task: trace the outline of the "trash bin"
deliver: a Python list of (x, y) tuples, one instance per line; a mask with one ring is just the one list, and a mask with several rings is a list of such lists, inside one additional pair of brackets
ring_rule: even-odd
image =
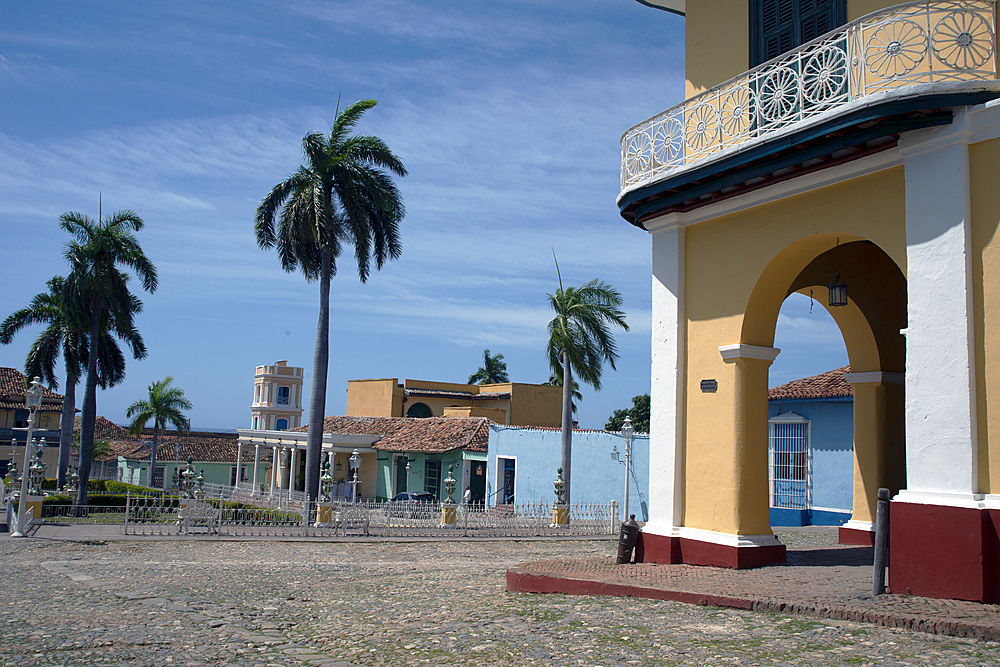
[(631, 563), (633, 551), (635, 547), (640, 528), (638, 524), (635, 520), (635, 515), (632, 513), (627, 521), (622, 522), (618, 546), (617, 564), (622, 564)]

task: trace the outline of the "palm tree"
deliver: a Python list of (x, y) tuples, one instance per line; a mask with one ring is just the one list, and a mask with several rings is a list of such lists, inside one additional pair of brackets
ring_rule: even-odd
[(564, 502), (570, 503), (572, 431), (571, 419), (572, 405), (573, 367), (581, 380), (597, 390), (601, 390), (601, 377), (605, 360), (614, 369), (618, 357), (617, 350), (609, 325), (616, 325), (628, 332), (624, 311), (619, 310), (622, 304), (621, 294), (609, 284), (595, 278), (578, 289), (570, 286), (564, 289), (556, 260), (559, 288), (554, 295), (548, 294), (550, 304), (556, 315), (548, 325), (549, 337), (547, 352), (552, 372), (563, 376), (563, 395), (561, 461), (565, 486)]
[[(48, 325), (30, 347), (25, 364), (26, 377), (40, 376), (50, 388), (58, 389), (59, 383), (55, 373), (56, 359), (62, 354), (66, 377), (61, 426), (57, 488), (64, 488), (71, 450), (75, 409), (75, 393), (82, 371), (81, 365), (87, 362), (89, 345), (85, 331), (75, 327), (63, 302), (64, 278), (57, 275), (47, 282), (48, 292), (35, 295), (28, 306), (13, 313), (0, 324), (0, 343), (8, 345), (19, 330), (34, 323)], [(124, 358), (114, 338), (104, 331), (100, 339), (98, 362), (98, 385), (103, 389), (116, 384), (124, 378)]]
[(353, 244), (361, 283), (367, 282), (372, 258), (377, 269), (381, 269), (386, 260), (398, 258), (401, 252), (398, 226), (405, 213), (401, 196), (388, 172), (403, 177), (407, 173), (401, 161), (379, 137), (350, 134), (364, 112), (378, 104), (373, 100), (363, 100), (336, 114), (329, 137), (312, 131), (301, 140), (306, 164), (274, 187), (260, 203), (255, 216), (256, 241), (262, 249), (276, 248), (282, 268), (289, 272), (301, 269), (307, 281), (320, 280), (320, 306), (314, 355), (307, 441), (305, 491), (309, 500), (315, 500), (318, 492), (329, 353), (329, 298), (330, 284), (343, 243)]
[[(575, 417), (578, 411), (578, 407), (577, 402), (582, 401), (583, 396), (579, 389), (579, 384), (575, 379), (572, 384), (571, 399), (572, 415)], [(562, 375), (553, 373), (549, 377), (548, 381), (542, 384), (563, 387), (563, 379)]]
[(154, 382), (148, 386), (148, 399), (133, 402), (127, 409), (126, 417), (132, 419), (129, 425), (130, 432), (137, 437), (141, 436), (147, 422), (152, 418), (154, 422), (150, 464), (147, 476), (147, 487), (153, 487), (157, 449), (161, 430), (168, 422), (174, 425), (178, 432), (189, 430), (189, 421), (180, 411), (191, 410), (194, 405), (185, 397), (183, 389), (171, 386), (174, 379), (169, 375), (163, 380)]
[(90, 349), (98, 348), (99, 353), (88, 355), (87, 378), (82, 409), (78, 505), (86, 505), (94, 439), (96, 415), (96, 391), (99, 381), (97, 362), (102, 350), (102, 330), (112, 333), (128, 344), (135, 359), (146, 357), (145, 346), (134, 325), (134, 315), (142, 310), (142, 303), (128, 290), (129, 275), (119, 267), (132, 268), (146, 291), (153, 293), (158, 285), (156, 268), (143, 252), (133, 233), (142, 229), (144, 222), (134, 211), (124, 210), (105, 217), (103, 221), (95, 221), (80, 213), (72, 212), (60, 215), (60, 227), (74, 236), (74, 240), (68, 243), (64, 254), (71, 268), (64, 285), (63, 299), (74, 325), (87, 331)]
[(485, 349), (483, 353), (483, 364), (474, 374), (469, 376), (467, 384), (477, 384), (481, 385), (505, 383), (509, 382), (509, 377), (507, 373), (506, 366), (503, 355), (499, 354), (491, 357), (489, 349)]

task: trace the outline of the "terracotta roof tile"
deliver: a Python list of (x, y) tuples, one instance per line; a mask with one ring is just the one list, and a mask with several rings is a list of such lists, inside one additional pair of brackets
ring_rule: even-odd
[[(27, 381), (25, 375), (13, 368), (5, 367), (0, 367), (0, 409), (25, 409), (25, 396)], [(43, 386), (43, 394), (41, 410), (46, 412), (61, 411), (64, 396), (54, 392)]]
[[(174, 461), (177, 453), (173, 444), (179, 440), (180, 448), (180, 460), (185, 461), (189, 456), (193, 457), (195, 465), (199, 462), (235, 462), (238, 455), (238, 433), (193, 432), (179, 435), (174, 431), (161, 434), (158, 445), (157, 457), (158, 461)], [(150, 460), (150, 447), (146, 444), (141, 444), (125, 456), (132, 460)], [(244, 446), (242, 454), (242, 463), (253, 463), (255, 448)], [(144, 429), (145, 442), (151, 444), (152, 438), (152, 429)], [(261, 452), (261, 460), (269, 459), (272, 451)]]
[[(98, 416), (95, 421), (95, 438), (104, 440), (127, 441), (136, 442), (137, 440), (129, 434), (125, 428), (114, 423), (102, 416)], [(74, 433), (80, 433), (82, 419), (81, 416), (77, 415), (74, 421)]]
[[(327, 416), (324, 421), (324, 433), (336, 433), (350, 435), (378, 435), (382, 438), (372, 446), (381, 451), (442, 453), (458, 449), (485, 453), (488, 449), (489, 420), (485, 418), (454, 418), (436, 417), (424, 418)], [(308, 426), (292, 429), (297, 432), (307, 432)]]
[(825, 398), (852, 397), (853, 393), (851, 385), (844, 379), (844, 373), (850, 372), (850, 365), (817, 375), (792, 381), (769, 389), (768, 394), (768, 401), (784, 400), (819, 399)]

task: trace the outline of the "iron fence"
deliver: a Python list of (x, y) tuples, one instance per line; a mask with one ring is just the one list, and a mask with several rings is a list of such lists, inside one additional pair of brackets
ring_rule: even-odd
[(191, 500), (165, 496), (129, 495), (125, 508), (117, 508), (124, 533), (130, 535), (204, 535), (238, 537), (314, 537), (331, 538), (351, 536), (447, 538), (452, 537), (509, 537), (615, 535), (618, 530), (618, 502), (575, 504), (568, 507), (568, 523), (555, 523), (552, 504), (544, 501), (489, 507), (478, 505), (459, 505), (450, 512), (437, 505), (418, 506), (389, 502), (361, 502), (299, 503), (291, 507), (260, 499), (252, 504), (207, 497), (202, 500)]

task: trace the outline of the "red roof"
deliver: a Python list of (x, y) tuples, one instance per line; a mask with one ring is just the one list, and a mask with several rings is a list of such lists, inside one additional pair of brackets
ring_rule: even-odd
[[(372, 447), (381, 451), (441, 453), (459, 449), (484, 453), (488, 451), (489, 420), (485, 418), (456, 418), (434, 417), (424, 418), (327, 416), (324, 421), (324, 434), (367, 435), (382, 436)], [(292, 430), (305, 433), (308, 427), (304, 426)]]
[[(0, 367), (0, 409), (26, 409), (25, 401), (27, 380), (24, 374), (13, 368), (5, 367)], [(48, 412), (61, 411), (64, 396), (56, 393), (43, 386), (42, 404), (38, 411)]]
[(817, 375), (792, 381), (769, 389), (768, 394), (768, 401), (784, 400), (821, 399), (826, 398), (853, 397), (852, 386), (844, 379), (844, 373), (850, 373), (850, 365)]

